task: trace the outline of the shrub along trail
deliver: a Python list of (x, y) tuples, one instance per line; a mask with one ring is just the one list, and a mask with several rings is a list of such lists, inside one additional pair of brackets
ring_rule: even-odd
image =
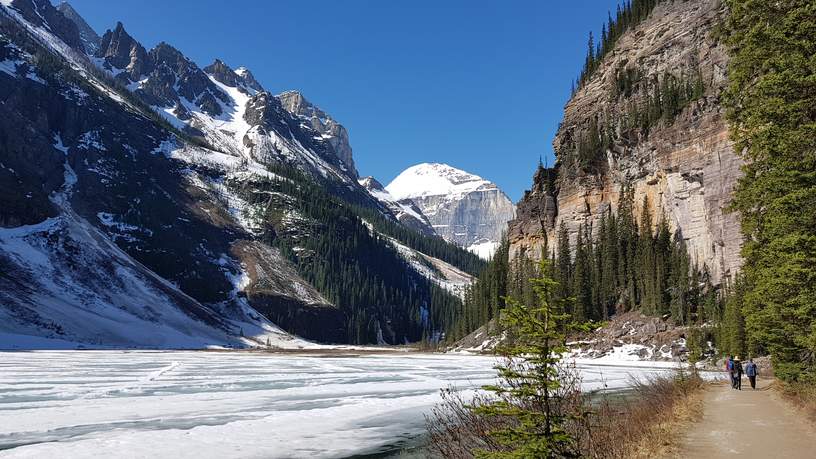
[(804, 415), (782, 400), (769, 386), (772, 381), (767, 379), (758, 379), (757, 390), (751, 391), (748, 379), (743, 377), (743, 391), (732, 390), (726, 382), (713, 386), (705, 393), (703, 418), (688, 432), (681, 442), (679, 457), (686, 458), (813, 458), (816, 453), (816, 430), (809, 424)]

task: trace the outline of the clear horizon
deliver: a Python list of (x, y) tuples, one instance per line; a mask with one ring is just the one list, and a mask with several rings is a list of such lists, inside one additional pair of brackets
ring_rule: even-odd
[(358, 171), (363, 176), (371, 175), (386, 185), (406, 168), (424, 162), (445, 163), (495, 182), (516, 203), (530, 186), (538, 158), (555, 163), (551, 143), (570, 93), (571, 84), (583, 63), (589, 30), (597, 36), (608, 11), (615, 10), (617, 0), (579, 0), (566, 5), (526, 0), (512, 3), (453, 1), (443, 3), (427, 1), (405, 3), (368, 1), (289, 3), (233, 1), (227, 11), (213, 2), (173, 2), (145, 1), (135, 9), (131, 3), (96, 0), (74, 0), (69, 2), (100, 35), (121, 20), (128, 32), (148, 49), (163, 41), (173, 45), (203, 68), (218, 57), (234, 68), (247, 66), (266, 89), (274, 93), (297, 89), (348, 129)]

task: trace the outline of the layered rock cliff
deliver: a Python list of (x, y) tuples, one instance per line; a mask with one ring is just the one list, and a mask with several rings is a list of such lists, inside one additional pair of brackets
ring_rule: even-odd
[[(512, 258), (524, 252), (536, 258), (545, 237), (554, 248), (557, 230), (563, 222), (573, 241), (580, 225), (597, 223), (603, 213), (618, 208), (621, 186), (633, 186), (638, 215), (645, 196), (656, 222), (664, 215), (673, 231), (680, 231), (694, 260), (708, 269), (715, 284), (739, 269), (741, 239), (738, 216), (726, 210), (742, 164), (733, 149), (720, 100), (726, 81), (727, 54), (715, 31), (726, 9), (720, 0), (691, 0), (659, 2), (648, 18), (625, 33), (586, 83), (580, 87), (566, 105), (563, 118), (553, 143), (557, 159), (556, 170), (539, 169), (531, 188), (518, 205), (517, 218), (508, 225)], [(658, 94), (671, 93), (672, 88), (690, 96), (671, 106), (677, 110), (655, 115), (656, 121), (643, 121)]]

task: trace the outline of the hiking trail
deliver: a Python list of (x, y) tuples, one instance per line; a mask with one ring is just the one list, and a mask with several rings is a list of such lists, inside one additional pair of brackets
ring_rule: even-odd
[(681, 440), (677, 457), (688, 458), (812, 458), (816, 457), (816, 430), (800, 412), (784, 401), (771, 389), (772, 379), (758, 379), (756, 391), (751, 389), (747, 377), (743, 377), (742, 391), (733, 390), (728, 383), (712, 385), (704, 394), (703, 418), (691, 427)]

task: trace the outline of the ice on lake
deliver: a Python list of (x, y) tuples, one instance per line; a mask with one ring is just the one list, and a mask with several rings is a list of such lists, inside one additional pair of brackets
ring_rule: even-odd
[[(386, 452), (421, 436), (424, 430), (424, 416), (439, 399), (439, 390), (452, 384), (463, 390), (494, 382), (495, 357), (412, 353), (381, 353), (308, 355), (238, 352), (48, 351), (40, 352), (0, 352), (0, 457), (63, 458), (141, 457), (196, 458), (256, 457), (261, 458), (335, 458)], [(602, 366), (579, 364), (586, 389), (626, 387), (634, 376), (663, 371), (649, 366)]]

